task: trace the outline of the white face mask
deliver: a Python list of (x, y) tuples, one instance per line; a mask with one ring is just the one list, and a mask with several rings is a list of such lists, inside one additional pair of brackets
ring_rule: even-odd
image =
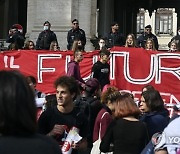
[(180, 31), (178, 31), (178, 35), (180, 35)]
[(105, 45), (105, 43), (99, 43), (100, 48), (104, 47)]
[(48, 30), (49, 27), (48, 26), (44, 26), (44, 30)]

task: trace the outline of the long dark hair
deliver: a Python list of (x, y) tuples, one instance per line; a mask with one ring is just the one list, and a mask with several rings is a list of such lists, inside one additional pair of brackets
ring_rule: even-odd
[(25, 135), (32, 134), (36, 132), (36, 113), (35, 98), (33, 93), (30, 87), (27, 83), (25, 78), (23, 75), (16, 71), (0, 71), (0, 133), (3, 135)]
[(164, 108), (164, 103), (160, 94), (159, 91), (155, 90), (150, 90), (142, 92), (141, 96), (143, 96), (145, 100), (145, 102), (147, 106), (150, 110), (150, 112), (157, 111), (162, 111)]

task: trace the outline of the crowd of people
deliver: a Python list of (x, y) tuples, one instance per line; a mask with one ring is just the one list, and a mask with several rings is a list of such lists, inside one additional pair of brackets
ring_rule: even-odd
[[(116, 87), (112, 86), (107, 82), (103, 89), (100, 82), (95, 78), (91, 78), (84, 82), (82, 87), (81, 83), (71, 75), (59, 76), (54, 83), (56, 94), (46, 95), (36, 89), (36, 79), (31, 76), (24, 76), (20, 73), (16, 71), (0, 71), (0, 122), (0, 153), (4, 153), (9, 154), (13, 152), (22, 154), (25, 150), (29, 153), (59, 154), (63, 153), (74, 154), (96, 154), (100, 152), (118, 154), (122, 153), (133, 154), (139, 154), (150, 145), (148, 143), (154, 144), (152, 148), (154, 152), (158, 154), (162, 152), (176, 154), (180, 149), (180, 142), (176, 139), (180, 136), (179, 129), (179, 115), (170, 120), (169, 113), (165, 106), (159, 91), (150, 85), (146, 85), (143, 89), (139, 103), (136, 103), (132, 94), (123, 91), (119, 91)], [(152, 139), (155, 133), (160, 133), (155, 144)], [(44, 103), (40, 105), (36, 102), (38, 98), (44, 98)], [(41, 112), (37, 117), (37, 112), (40, 107)]]
[[(99, 38), (98, 43), (95, 47), (95, 49), (101, 50), (103, 48), (109, 49), (115, 46), (130, 47), (138, 47), (143, 48), (147, 50), (157, 50), (159, 49), (159, 45), (157, 37), (152, 33), (152, 29), (151, 25), (149, 25), (145, 26), (144, 32), (136, 39), (134, 34), (128, 34), (126, 38), (124, 35), (119, 32), (119, 24), (116, 22), (112, 22), (110, 32)], [(10, 44), (8, 50), (16, 50), (20, 49), (33, 50), (41, 50), (60, 51), (60, 47), (59, 47), (56, 35), (51, 29), (51, 24), (49, 21), (45, 21), (43, 25), (43, 30), (39, 35), (35, 43), (31, 40), (25, 40), (22, 29), (19, 29), (19, 24), (15, 24), (10, 28), (8, 38), (7, 36), (6, 42)], [(79, 27), (79, 22), (77, 19), (73, 19), (72, 22), (72, 28), (68, 31), (67, 36), (67, 50), (71, 50), (74, 51), (78, 49), (83, 51), (85, 50), (86, 40), (86, 35), (84, 30)], [(168, 44), (169, 49), (168, 52), (175, 52), (180, 50), (180, 27), (178, 27), (177, 31), (177, 35), (172, 38)]]
[[(83, 54), (86, 43), (86, 38), (84, 30), (80, 29), (78, 19), (72, 21), (72, 29), (68, 32), (67, 39), (68, 44), (67, 49), (73, 51), (73, 59), (67, 64), (67, 73), (63, 76), (58, 77), (54, 82), (55, 93), (48, 95), (36, 89), (36, 78), (32, 76), (24, 76), (20, 73), (16, 71), (0, 71), (0, 153), (4, 153), (8, 154), (13, 153), (28, 153), (59, 154), (63, 153), (74, 154), (97, 154), (101, 153), (126, 154), (139, 154), (149, 148), (148, 145), (153, 143), (151, 150), (158, 154), (173, 151), (173, 154), (180, 153), (180, 143), (176, 140), (180, 141), (179, 120), (179, 115), (177, 115), (170, 120), (169, 113), (165, 106), (159, 91), (150, 85), (145, 85), (142, 91), (140, 101), (136, 103), (133, 94), (121, 91), (115, 87), (110, 85), (109, 74), (110, 76), (110, 67), (109, 63), (110, 53), (108, 49), (114, 46), (135, 47), (142, 47), (148, 50), (158, 50), (158, 41), (156, 36), (151, 33), (152, 28), (149, 24), (145, 28), (145, 32), (136, 40), (134, 34), (129, 34), (126, 40), (123, 35), (119, 33), (119, 26), (116, 22), (111, 25), (111, 32), (104, 37), (99, 39), (98, 47), (100, 59), (92, 66), (91, 77), (85, 82), (81, 76), (79, 63), (83, 60)], [(32, 41), (28, 41), (23, 45), (24, 39), (22, 33), (15, 26), (10, 30), (8, 40), (12, 48), (14, 44), (18, 49), (35, 50), (47, 50), (56, 51), (60, 50), (55, 33), (50, 30), (51, 25), (47, 20), (44, 24), (44, 29), (39, 35), (36, 44)], [(174, 37), (169, 44), (171, 52), (179, 50), (177, 39), (178, 37)], [(156, 143), (152, 142), (151, 138), (154, 138), (155, 133), (160, 133)], [(170, 134), (170, 129), (175, 130), (174, 134)], [(177, 139), (172, 141), (167, 139), (173, 139), (172, 137)]]

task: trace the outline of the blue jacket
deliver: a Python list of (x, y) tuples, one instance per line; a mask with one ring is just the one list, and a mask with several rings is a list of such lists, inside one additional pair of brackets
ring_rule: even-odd
[(147, 126), (148, 131), (150, 139), (151, 139), (152, 135), (158, 132), (162, 132), (167, 125), (168, 125), (169, 121), (169, 114), (168, 110), (164, 109), (164, 110), (156, 112), (145, 113), (140, 119), (140, 121), (145, 122)]

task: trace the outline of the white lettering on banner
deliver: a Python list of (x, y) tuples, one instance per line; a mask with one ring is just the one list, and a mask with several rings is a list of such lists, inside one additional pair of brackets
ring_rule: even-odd
[(38, 72), (37, 73), (38, 83), (43, 83), (42, 74), (44, 72), (55, 72), (55, 68), (43, 68), (42, 63), (43, 65), (43, 60), (48, 59), (61, 59), (62, 57), (62, 55), (60, 54), (38, 54)]
[(146, 78), (142, 79), (136, 79), (131, 77), (130, 75), (129, 58), (129, 52), (115, 52), (111, 53), (112, 57), (111, 55), (110, 61), (111, 65), (110, 70), (110, 78), (111, 80), (115, 79), (115, 64), (116, 57), (124, 57), (124, 65), (123, 70), (125, 79), (130, 83), (135, 84), (146, 84), (150, 83), (155, 77), (155, 82), (156, 84), (160, 84), (161, 82), (161, 73), (163, 72), (170, 73), (177, 77), (180, 81), (180, 67), (175, 68), (171, 68), (163, 67), (161, 66), (161, 62), (164, 58), (179, 59), (180, 59), (180, 55), (178, 54), (158, 54), (154, 55), (154, 54), (151, 55), (150, 66), (150, 72), (148, 76)]
[(156, 74), (155, 83), (160, 84), (161, 82), (161, 76), (162, 72), (172, 73), (175, 77), (176, 76), (180, 81), (180, 67), (174, 68), (162, 67), (161, 65), (161, 61), (164, 59), (171, 58), (176, 59), (180, 59), (180, 54), (174, 54), (170, 53), (172, 54), (168, 53), (170, 54), (159, 54), (155, 55), (157, 56), (158, 63), (156, 71), (157, 71)]
[[(18, 65), (14, 65), (14, 56), (11, 56), (10, 59), (10, 64), (9, 68), (15, 69), (13, 68), (18, 69), (21, 67)], [(4, 56), (4, 62), (5, 68), (8, 68), (8, 56)]]
[(67, 69), (68, 65), (67, 67), (68, 64), (71, 60), (71, 58), (69, 54), (67, 57), (66, 55), (65, 67), (65, 71), (67, 74), (67, 71), (68, 67)]
[(8, 68), (7, 59), (8, 61), (8, 56), (4, 56), (4, 60), (5, 68)]

